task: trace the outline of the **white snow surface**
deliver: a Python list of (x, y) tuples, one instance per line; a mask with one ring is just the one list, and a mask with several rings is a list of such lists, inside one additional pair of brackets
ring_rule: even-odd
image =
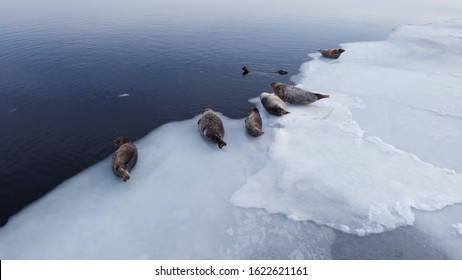
[[(435, 218), (425, 218), (425, 211), (433, 211), (462, 202), (462, 80), (462, 19), (418, 26), (403, 26), (393, 31), (386, 41), (342, 44), (346, 52), (337, 60), (326, 59), (317, 54), (310, 54), (314, 59), (302, 65), (299, 74), (294, 80), (298, 86), (307, 90), (330, 94), (330, 98), (305, 106), (288, 105), (289, 116), (277, 117), (268, 114), (256, 98), (250, 101), (257, 104), (263, 120), (265, 134), (257, 138), (246, 135), (243, 120), (232, 120), (220, 114), (226, 130), (225, 141), (229, 144), (222, 149), (204, 139), (197, 130), (198, 115), (193, 119), (164, 125), (137, 142), (139, 161), (131, 173), (132, 177), (126, 184), (112, 174), (109, 158), (64, 182), (53, 191), (12, 218), (0, 231), (0, 259), (66, 258), (71, 259), (138, 259), (299, 258), (328, 259), (335, 229), (360, 236), (392, 230), (400, 226), (416, 224), (417, 228), (435, 240), (450, 257), (461, 258), (462, 246), (451, 225), (461, 223), (456, 214), (447, 215), (444, 230), (435, 231), (431, 224), (437, 222)], [(413, 209), (421, 210), (422, 221), (417, 223)]]
[(451, 225), (455, 228), (457, 234), (462, 235), (462, 223), (458, 223), (456, 224)]

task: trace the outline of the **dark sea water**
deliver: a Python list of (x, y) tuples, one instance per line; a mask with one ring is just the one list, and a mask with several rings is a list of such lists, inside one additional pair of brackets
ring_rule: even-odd
[[(206, 1), (180, 8), (184, 1), (157, 6), (138, 0), (132, 5), (111, 6), (110, 2), (104, 1), (99, 5), (88, 3), (61, 5), (54, 10), (52, 1), (45, 6), (31, 7), (25, 0), (3, 6), (0, 19), (0, 175), (0, 225), (5, 224), (9, 217), (39, 198), (67, 179), (108, 156), (115, 150), (111, 142), (121, 134), (136, 140), (165, 123), (192, 118), (208, 106), (232, 118), (243, 118), (251, 104), (247, 101), (265, 91), (270, 91), (269, 82), (293, 83), (291, 77), (297, 74), (300, 65), (310, 58), (306, 54), (315, 52), (320, 48), (335, 47), (344, 42), (384, 40), (392, 28), (401, 24), (426, 21), (407, 18), (386, 20), (386, 16), (377, 20), (363, 9), (359, 9), (360, 15), (353, 13), (340, 16), (338, 11), (330, 15), (328, 9), (316, 7), (309, 1), (290, 1), (272, 8), (267, 2), (257, 1), (262, 9), (256, 4), (248, 6), (245, 1), (237, 1), (230, 10), (217, 4), (208, 7)], [(267, 72), (285, 69), (290, 73), (284, 76)], [(240, 68), (246, 64), (251, 73), (244, 77)]]

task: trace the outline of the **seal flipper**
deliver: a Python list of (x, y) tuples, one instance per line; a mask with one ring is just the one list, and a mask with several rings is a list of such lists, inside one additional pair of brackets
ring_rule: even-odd
[(280, 115), (285, 115), (290, 113), (290, 112), (283, 109), (282, 109), (279, 111)]
[(264, 134), (264, 132), (259, 128), (254, 128), (254, 134), (253, 132), (254, 136), (259, 136)]
[(127, 169), (126, 171), (126, 169), (122, 167), (118, 167), (117, 169), (117, 173), (122, 177), (124, 182), (128, 181), (130, 179), (130, 175), (128, 171)]
[(220, 137), (221, 136), (215, 135), (213, 137), (214, 139), (217, 143), (219, 148), (221, 149), (228, 144)]
[(320, 93), (315, 93), (315, 94), (318, 99), (319, 100), (320, 99), (327, 98), (331, 97), (329, 95), (319, 94)]

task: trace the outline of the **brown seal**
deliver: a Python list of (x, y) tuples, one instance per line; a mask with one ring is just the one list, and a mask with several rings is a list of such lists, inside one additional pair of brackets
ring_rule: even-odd
[(247, 132), (251, 135), (256, 137), (261, 135), (265, 132), (262, 131), (262, 120), (258, 110), (256, 107), (253, 107), (248, 110), (249, 114), (247, 118), (245, 120), (245, 124)]
[(114, 142), (115, 145), (119, 147), (114, 154), (112, 160), (112, 169), (115, 174), (122, 177), (124, 182), (130, 179), (130, 171), (135, 165), (137, 161), (138, 153), (136, 146), (131, 142), (129, 138), (122, 136), (117, 138)]
[(318, 93), (310, 92), (294, 86), (290, 85), (283, 84), (278, 82), (274, 82), (269, 85), (273, 88), (276, 95), (286, 102), (294, 104), (304, 104), (302, 105), (310, 104), (320, 99), (325, 98), (329, 98), (329, 95), (326, 95)]
[(286, 105), (283, 100), (281, 100), (276, 94), (272, 94), (264, 92), (260, 94), (260, 99), (262, 104), (269, 113), (274, 115), (279, 116), (285, 115), (291, 113), (286, 110)]
[(318, 50), (323, 56), (329, 58), (338, 59), (343, 52), (345, 52), (345, 50), (340, 48), (338, 49), (322, 49)]
[(203, 134), (207, 139), (218, 144), (218, 147), (221, 149), (227, 145), (223, 138), (225, 133), (223, 124), (220, 118), (214, 113), (212, 109), (207, 108), (203, 111), (202, 116), (198, 121), (198, 126), (199, 132)]

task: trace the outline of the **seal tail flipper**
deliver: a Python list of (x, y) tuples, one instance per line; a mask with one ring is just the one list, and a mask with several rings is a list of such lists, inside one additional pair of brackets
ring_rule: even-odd
[(127, 170), (124, 168), (119, 168), (118, 170), (120, 175), (122, 176), (124, 182), (128, 181), (130, 179), (130, 175), (128, 171), (129, 170)]
[(222, 137), (216, 136), (214, 137), (217, 143), (219, 148), (221, 149), (228, 144), (221, 138)]
[(315, 93), (315, 94), (318, 99), (319, 100), (320, 99), (327, 98), (331, 97), (329, 95), (319, 94), (320, 93)]

